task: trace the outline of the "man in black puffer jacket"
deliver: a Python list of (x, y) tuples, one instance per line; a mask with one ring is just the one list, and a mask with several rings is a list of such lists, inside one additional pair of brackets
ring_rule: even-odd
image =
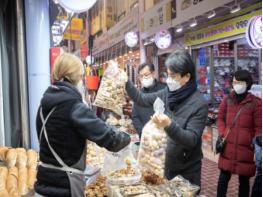
[[(50, 145), (59, 156), (64, 163), (68, 166), (72, 166), (77, 163), (78, 163), (86, 146), (86, 141), (87, 139), (94, 142), (100, 146), (104, 147), (110, 151), (116, 152), (127, 146), (130, 142), (130, 138), (128, 134), (114, 131), (111, 127), (109, 127), (93, 113), (93, 111), (82, 102), (82, 97), (76, 86), (81, 78), (81, 74), (77, 74), (77, 78), (71, 73), (78, 72), (71, 69), (79, 64), (79, 70), (83, 69), (81, 61), (75, 56), (68, 54), (63, 54), (56, 62), (53, 76), (55, 83), (47, 89), (41, 101), (41, 105), (37, 115), (37, 132), (39, 137), (43, 125), (40, 114), (40, 109), (42, 108), (44, 118), (55, 106), (55, 109), (45, 125)], [(36, 194), (51, 197), (74, 197), (67, 173), (61, 170), (49, 168), (39, 165), (37, 176), (37, 181), (35, 185)], [(45, 137), (42, 135), (40, 143), (40, 162), (57, 167), (61, 167), (60, 163), (57, 160), (52, 153)], [(82, 159), (78, 170), (84, 171), (86, 159)]]

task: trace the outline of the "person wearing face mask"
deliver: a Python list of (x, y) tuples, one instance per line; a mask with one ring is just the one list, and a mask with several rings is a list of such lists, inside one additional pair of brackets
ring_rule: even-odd
[(158, 126), (163, 127), (168, 137), (168, 141), (166, 150), (165, 165), (165, 177), (169, 180), (173, 179), (176, 175), (181, 175), (192, 183), (201, 186), (201, 161), (203, 156), (201, 147), (202, 143), (202, 134), (205, 127), (208, 111), (208, 106), (202, 95), (197, 88), (195, 66), (189, 53), (183, 50), (178, 50), (169, 55), (165, 62), (167, 69), (168, 76), (167, 83), (167, 88), (154, 93), (146, 94), (137, 90), (129, 80), (126, 84), (126, 90), (128, 94), (133, 100), (137, 104), (144, 106), (152, 107), (158, 96), (165, 104), (165, 114), (161, 115), (155, 114), (152, 119)]
[[(140, 90), (144, 93), (149, 93), (156, 92), (166, 87), (164, 83), (158, 82), (155, 78), (155, 69), (153, 64), (149, 63), (143, 63), (138, 67), (139, 77), (141, 83), (142, 89)], [(132, 121), (135, 128), (140, 137), (141, 137), (141, 133), (144, 126), (150, 119), (150, 118), (154, 113), (153, 108), (151, 107), (144, 107), (134, 103), (132, 111)]]
[(217, 197), (225, 197), (227, 193), (228, 183), (233, 173), (239, 175), (239, 197), (249, 197), (249, 178), (255, 175), (255, 171), (256, 169), (254, 161), (254, 153), (252, 143), (254, 137), (261, 135), (262, 129), (262, 107), (261, 100), (248, 92), (251, 87), (253, 82), (250, 73), (246, 70), (237, 70), (234, 74), (232, 85), (233, 85), (233, 91), (221, 102), (217, 119), (218, 135), (225, 139), (226, 143), (223, 153), (220, 153), (218, 165), (220, 172), (218, 183), (217, 192)]
[(85, 185), (84, 172), (86, 165), (86, 155), (87, 151), (86, 141), (89, 140), (111, 151), (116, 152), (127, 146), (130, 142), (130, 138), (128, 134), (121, 132), (116, 132), (113, 128), (109, 127), (100, 119), (99, 119), (87, 105), (83, 103), (83, 99), (81, 93), (83, 87), (81, 83), (84, 72), (84, 68), (80, 59), (73, 55), (68, 53), (64, 53), (56, 59), (53, 74), (53, 83), (45, 92), (42, 99), (37, 113), (36, 124), (37, 132), (40, 146), (39, 159), (40, 160), (37, 175), (37, 180), (35, 186), (36, 197), (41, 196), (72, 197), (84, 197), (84, 187)]

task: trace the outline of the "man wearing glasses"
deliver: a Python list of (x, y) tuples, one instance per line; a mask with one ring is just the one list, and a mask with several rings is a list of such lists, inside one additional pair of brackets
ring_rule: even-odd
[[(144, 63), (139, 66), (138, 70), (139, 74), (139, 78), (141, 85), (142, 89), (140, 90), (144, 93), (151, 93), (156, 92), (166, 87), (166, 85), (156, 80), (155, 75), (155, 69), (153, 64), (149, 63)], [(141, 136), (142, 130), (145, 124), (149, 121), (151, 116), (154, 114), (153, 107), (143, 107), (139, 105), (134, 103), (133, 109), (132, 112), (132, 118), (133, 124), (140, 138), (141, 138)]]

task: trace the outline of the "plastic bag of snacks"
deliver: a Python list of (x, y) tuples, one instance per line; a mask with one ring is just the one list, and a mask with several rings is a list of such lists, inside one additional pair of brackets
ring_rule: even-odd
[(122, 150), (116, 153), (111, 152), (107, 152), (105, 156), (104, 167), (103, 165), (102, 174), (107, 177), (107, 182), (111, 184), (120, 184), (125, 185), (132, 184), (136, 183), (140, 181), (141, 175), (140, 171), (139, 171), (137, 163), (133, 156), (131, 149), (130, 145), (128, 146)]
[[(165, 154), (167, 143), (167, 136), (164, 130), (164, 128), (160, 128), (154, 123), (153, 123), (151, 119), (144, 127), (142, 131), (142, 134), (141, 143), (138, 155), (138, 163), (141, 168), (142, 172), (145, 173), (149, 172), (154, 174), (160, 177), (160, 178), (164, 178), (164, 170)], [(155, 113), (158, 113), (163, 114), (165, 110), (163, 101), (159, 98), (158, 97), (154, 103), (154, 109)]]
[(123, 113), (123, 104), (125, 100), (125, 82), (127, 81), (127, 77), (124, 71), (120, 69), (118, 65), (115, 61), (111, 60), (109, 63), (109, 65), (105, 71), (96, 98), (94, 102), (94, 105), (100, 107), (111, 110), (117, 114), (120, 115), (124, 114)]

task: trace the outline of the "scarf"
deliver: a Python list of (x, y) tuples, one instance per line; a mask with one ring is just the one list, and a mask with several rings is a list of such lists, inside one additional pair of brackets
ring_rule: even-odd
[(168, 105), (171, 111), (173, 111), (175, 107), (191, 95), (196, 91), (197, 87), (196, 81), (194, 80), (192, 80), (188, 82), (183, 86), (179, 89), (175, 91), (171, 92), (168, 88)]
[(236, 100), (238, 104), (242, 102), (246, 97), (248, 93), (247, 90), (245, 93), (241, 94), (237, 94), (234, 92)]

